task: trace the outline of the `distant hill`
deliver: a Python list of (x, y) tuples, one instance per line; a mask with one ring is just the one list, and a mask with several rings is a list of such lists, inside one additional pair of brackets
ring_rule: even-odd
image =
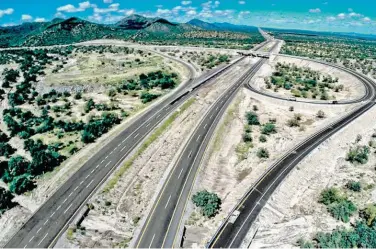
[(220, 31), (239, 32), (257, 32), (257, 27), (244, 25), (239, 25), (223, 22), (225, 23), (211, 23), (207, 22), (197, 19), (193, 19), (187, 23), (190, 24), (194, 26), (199, 27), (206, 30)]

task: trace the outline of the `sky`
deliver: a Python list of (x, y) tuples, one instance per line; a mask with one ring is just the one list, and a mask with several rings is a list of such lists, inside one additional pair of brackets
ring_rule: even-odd
[(127, 16), (134, 14), (139, 14), (151, 17), (162, 17), (174, 22), (186, 22), (194, 18), (212, 22), (226, 22), (263, 27), (297, 29), (340, 32), (353, 32), (367, 34), (376, 34), (376, 0), (359, 0), (355, 1), (345, 0), (233, 0), (210, 1), (196, 0), (188, 1), (166, 0), (54, 0), (0, 0), (0, 26), (18, 25), (24, 22), (43, 22), (58, 17), (65, 18), (74, 16), (98, 23), (114, 23)]

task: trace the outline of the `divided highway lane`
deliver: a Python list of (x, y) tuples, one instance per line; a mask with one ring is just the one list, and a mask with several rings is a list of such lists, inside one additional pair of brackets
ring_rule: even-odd
[(376, 99), (376, 83), (370, 79), (358, 73), (348, 69), (322, 62), (321, 63), (335, 67), (352, 74), (364, 83), (370, 91), (367, 102), (363, 105), (322, 130), (311, 136), (298, 145), (277, 162), (271, 166), (267, 172), (256, 182), (241, 200), (234, 209), (240, 212), (239, 216), (234, 223), (230, 223), (228, 217), (217, 232), (211, 241), (206, 245), (210, 248), (236, 248), (240, 247), (251, 226), (256, 219), (259, 213), (266, 203), (269, 198), (278, 186), (296, 165), (305, 157), (324, 141), (373, 107), (374, 107)]
[[(44, 248), (53, 245), (62, 232), (64, 232), (71, 220), (88, 199), (94, 193), (113, 171), (152, 130), (181, 104), (187, 99), (195, 93), (195, 90), (191, 91), (186, 90), (198, 85), (199, 86), (209, 81), (230, 68), (234, 64), (218, 69), (196, 81), (191, 80), (187, 83), (187, 87), (179, 90), (159, 103), (152, 107), (131, 124), (97, 153), (95, 154), (42, 205), (33, 215), (8, 242), (5, 247), (19, 248), (30, 247)], [(243, 59), (241, 57), (235, 64)]]
[(174, 246), (176, 237), (178, 233), (182, 218), (194, 180), (207, 146), (220, 118), (223, 114), (244, 82), (254, 76), (266, 59), (261, 59), (248, 70), (240, 79), (221, 95), (218, 99), (212, 106), (196, 128), (186, 145), (182, 153), (163, 186), (151, 211), (147, 218), (136, 243), (136, 247), (141, 248), (170, 248)]

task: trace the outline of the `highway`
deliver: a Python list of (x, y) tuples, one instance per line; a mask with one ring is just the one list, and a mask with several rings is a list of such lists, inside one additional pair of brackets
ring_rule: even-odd
[[(261, 59), (256, 63), (237, 81), (226, 91), (223, 93), (211, 107), (194, 131), (188, 141), (164, 184), (140, 232), (135, 244), (136, 248), (170, 248), (177, 245), (179, 238), (184, 212), (189, 199), (190, 193), (205, 151), (218, 122), (225, 111), (240, 88), (246, 82), (250, 80), (267, 59)], [(273, 50), (277, 44), (270, 49)]]
[[(206, 246), (210, 248), (236, 248), (240, 247), (251, 226), (256, 219), (259, 213), (273, 192), (295, 166), (306, 156), (324, 141), (357, 118), (366, 112), (375, 105), (376, 97), (376, 83), (365, 76), (354, 71), (338, 66), (323, 62), (320, 63), (340, 69), (351, 74), (363, 82), (367, 89), (365, 104), (356, 109), (308, 138), (291, 150), (269, 168), (256, 182), (241, 199), (233, 210), (241, 212), (233, 224), (229, 222), (229, 218), (233, 211), (229, 215), (221, 225), (211, 240)], [(297, 57), (301, 59), (307, 58)]]
[[(7, 248), (44, 248), (52, 246), (56, 243), (57, 238), (65, 231), (69, 223), (92, 195), (111, 174), (143, 139), (160, 123), (196, 92), (201, 85), (209, 82), (216, 77), (229, 69), (235, 64), (244, 58), (240, 58), (234, 64), (220, 67), (206, 74), (195, 80), (191, 79), (187, 82), (185, 87), (180, 88), (166, 98), (152, 106), (142, 114), (118, 135), (106, 144), (99, 152), (95, 154), (55, 192), (51, 194), (49, 198), (12, 237), (5, 246)], [(192, 75), (192, 70), (189, 66)]]

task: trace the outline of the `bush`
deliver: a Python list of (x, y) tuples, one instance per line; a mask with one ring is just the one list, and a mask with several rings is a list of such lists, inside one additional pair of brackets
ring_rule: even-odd
[(259, 141), (263, 143), (267, 142), (267, 137), (265, 135), (261, 135), (259, 138)]
[(268, 135), (272, 134), (277, 133), (276, 129), (275, 124), (271, 123), (268, 123), (264, 125), (261, 132), (263, 134)]
[(360, 192), (361, 190), (361, 186), (360, 182), (352, 181), (351, 181), (347, 183), (346, 186), (349, 189), (355, 192)]
[(337, 188), (331, 187), (333, 188), (328, 188), (323, 190), (320, 195), (319, 202), (325, 204), (325, 205), (329, 205), (333, 203), (342, 201), (344, 198), (341, 194)]
[(5, 189), (1, 188), (0, 189), (0, 215), (7, 210), (11, 208), (16, 204), (12, 202), (12, 200), (14, 197), (10, 192)]
[(159, 94), (153, 94), (146, 91), (147, 92), (142, 92), (140, 98), (144, 104), (152, 101), (155, 99), (156, 99), (161, 95)]
[(246, 118), (249, 126), (250, 125), (260, 125), (260, 123), (258, 119), (258, 115), (254, 112), (248, 112), (246, 114)]
[(215, 216), (220, 208), (221, 203), (221, 199), (215, 193), (211, 193), (205, 190), (203, 190), (193, 195), (192, 200), (195, 205), (200, 208), (201, 208), (203, 215), (207, 217), (211, 217)]
[(360, 211), (360, 217), (362, 217), (366, 221), (368, 226), (369, 226), (373, 225), (376, 218), (376, 205), (374, 204), (368, 204), (364, 209)]
[(244, 133), (243, 136), (243, 141), (247, 143), (248, 142), (252, 142), (253, 141), (252, 136), (250, 133)]
[(326, 115), (325, 114), (322, 110), (321, 110), (320, 109), (316, 115), (316, 117), (322, 119), (323, 117), (324, 119)]
[(9, 186), (10, 191), (19, 195), (20, 194), (22, 194), (35, 188), (36, 185), (35, 184), (32, 179), (32, 177), (28, 174), (23, 174), (25, 175), (18, 176), (13, 179)]
[(257, 152), (257, 156), (260, 158), (269, 158), (269, 153), (267, 149), (265, 148), (260, 148)]
[(349, 222), (349, 218), (357, 209), (355, 205), (355, 204), (348, 200), (341, 200), (343, 201), (333, 203), (328, 206), (328, 210), (334, 218), (343, 222)]
[(369, 148), (366, 146), (358, 146), (354, 148), (350, 148), (350, 150), (347, 155), (346, 160), (351, 162), (352, 163), (358, 162), (358, 163), (362, 164), (366, 164), (368, 161), (368, 156), (370, 152)]
[(16, 151), (15, 149), (11, 147), (8, 143), (0, 142), (0, 156), (3, 156), (8, 157)]

